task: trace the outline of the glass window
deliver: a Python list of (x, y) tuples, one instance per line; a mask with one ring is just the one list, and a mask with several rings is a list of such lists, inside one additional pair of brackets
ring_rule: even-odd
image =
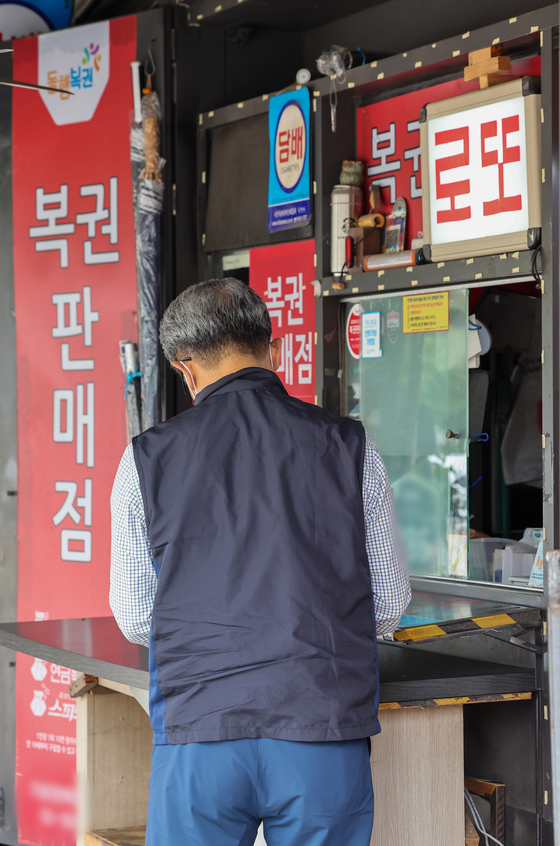
[(400, 532), (412, 574), (501, 582), (521, 586), (529, 584), (542, 532), (540, 340), (540, 301), (531, 288), (506, 286), (399, 295), (381, 295), (345, 304), (345, 351), (342, 389), (344, 414), (360, 419), (376, 443), (385, 462), (393, 490)]
[(357, 305), (347, 304), (347, 321), (356, 323), (360, 310), (363, 331), (377, 319), (368, 317), (379, 313), (380, 336), (379, 349), (370, 357), (371, 350), (363, 349), (361, 358), (355, 358), (347, 349), (344, 386), (346, 414), (360, 418), (380, 450), (392, 484), (402, 541), (407, 551), (411, 573), (467, 578), (468, 516), (467, 473), (468, 425), (468, 375), (467, 360), (468, 294), (464, 289), (437, 294), (420, 294), (408, 297), (384, 296), (363, 300)]

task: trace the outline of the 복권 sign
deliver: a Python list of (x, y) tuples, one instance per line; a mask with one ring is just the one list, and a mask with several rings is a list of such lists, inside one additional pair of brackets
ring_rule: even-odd
[(449, 327), (449, 293), (445, 291), (440, 293), (403, 297), (403, 334), (407, 334), (440, 331), (447, 331)]
[(314, 255), (315, 243), (312, 239), (284, 244), (277, 244), (250, 250), (250, 286), (265, 300), (271, 320), (273, 338), (281, 338), (283, 342), (280, 365), (276, 372), (290, 395), (307, 402), (316, 404), (315, 381), (316, 329), (314, 291), (312, 283), (315, 277)]
[(271, 98), (269, 109), (269, 130), (270, 146), (268, 220), (269, 231), (273, 232), (306, 225), (311, 220), (310, 201), (309, 151), (309, 92), (305, 87), (300, 90)]
[(530, 76), (525, 78), (428, 105), (421, 119), (424, 241), (431, 245), (432, 259), (457, 258), (516, 249), (527, 249), (535, 238), (533, 230), (540, 228), (540, 97)]
[[(18, 619), (22, 621), (109, 615), (110, 514), (108, 505), (114, 475), (127, 440), (119, 350), (121, 338), (137, 339), (137, 286), (128, 117), (133, 106), (130, 64), (136, 57), (136, 18), (128, 17), (14, 41), (14, 78), (27, 82), (53, 84), (76, 92), (72, 98), (60, 90), (41, 98), (22, 89), (13, 89), (13, 235), (18, 398), (18, 499), (23, 505), (18, 512)], [(76, 842), (76, 701), (69, 697), (68, 686), (75, 678), (75, 671), (19, 654), (16, 667), (16, 800), (19, 842), (39, 846), (73, 846)]]

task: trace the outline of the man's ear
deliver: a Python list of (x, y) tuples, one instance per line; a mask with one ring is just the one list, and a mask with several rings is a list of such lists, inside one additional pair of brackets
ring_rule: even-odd
[(273, 368), (274, 371), (277, 371), (281, 364), (283, 338), (276, 338), (272, 340), (270, 345), (271, 349)]

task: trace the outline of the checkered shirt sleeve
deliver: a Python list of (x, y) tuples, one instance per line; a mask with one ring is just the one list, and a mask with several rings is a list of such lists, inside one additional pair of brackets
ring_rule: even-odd
[(363, 479), (363, 495), (366, 536), (366, 546), (369, 563), (378, 636), (396, 629), (400, 619), (411, 599), (410, 582), (399, 543), (395, 523), (393, 497), (388, 475), (379, 451), (370, 436), (366, 433)]
[[(157, 582), (148, 536), (140, 487), (132, 446), (128, 445), (123, 455), (114, 482), (111, 498), (112, 532), (111, 556), (110, 605), (120, 629), (128, 640), (143, 645), (149, 645), (151, 617)], [(410, 584), (396, 540), (394, 522), (392, 493), (386, 470), (380, 455), (370, 436), (366, 434), (363, 485), (364, 514), (366, 530), (366, 545), (369, 563), (378, 635), (394, 630), (410, 600)]]
[(129, 641), (149, 646), (151, 617), (157, 582), (148, 536), (138, 474), (134, 458), (132, 444), (124, 452), (116, 475), (111, 496), (112, 539), (111, 544), (110, 606), (119, 627)]

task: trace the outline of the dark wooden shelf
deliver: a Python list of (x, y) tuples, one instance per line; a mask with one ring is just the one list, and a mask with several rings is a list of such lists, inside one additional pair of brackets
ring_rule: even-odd
[[(511, 280), (512, 283), (529, 278), (533, 280), (531, 265), (534, 250), (526, 250), (503, 254), (460, 259), (411, 267), (392, 268), (381, 271), (346, 274), (342, 278), (330, 276), (321, 280), (323, 296), (340, 296), (344, 297), (390, 291), (414, 290), (429, 287), (444, 287), (461, 283), (477, 284), (482, 282)], [(345, 288), (341, 290), (333, 287), (333, 283), (345, 282)], [(535, 294), (539, 292), (538, 284), (535, 279)]]

